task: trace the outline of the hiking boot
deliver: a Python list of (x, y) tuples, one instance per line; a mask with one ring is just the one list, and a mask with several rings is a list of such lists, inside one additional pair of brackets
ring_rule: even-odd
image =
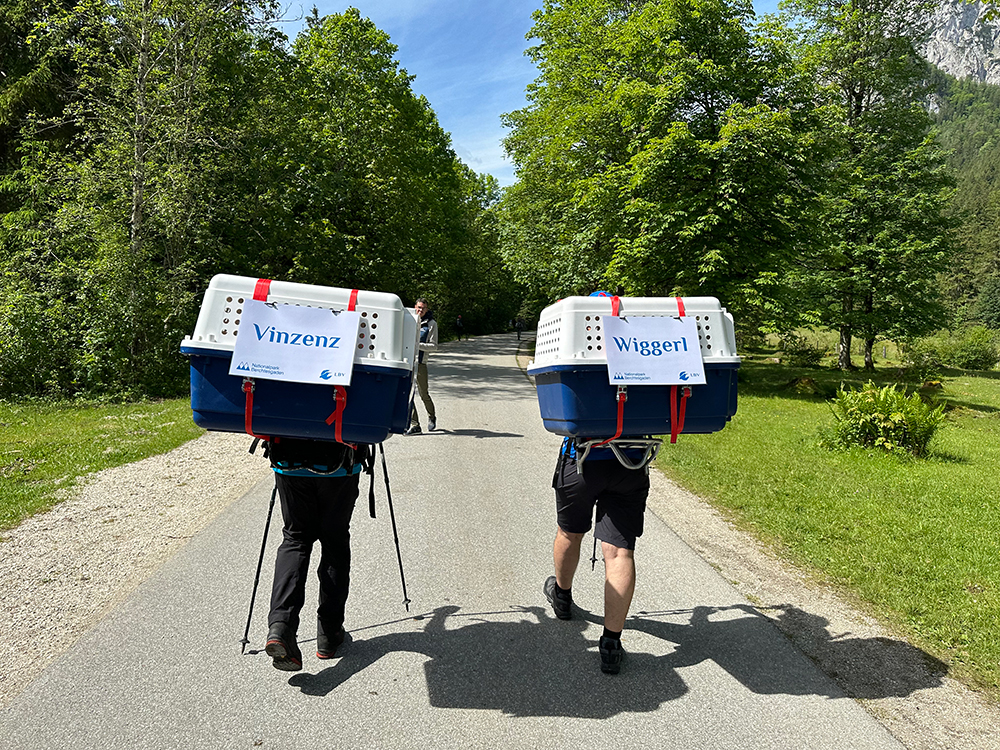
[(408, 435), (421, 434), (422, 430), (419, 424), (411, 425), (404, 431), (403, 435)]
[(339, 647), (344, 642), (346, 635), (346, 631), (342, 626), (330, 635), (328, 635), (323, 627), (322, 623), (318, 623), (316, 643), (316, 656), (320, 659), (329, 659), (334, 658)]
[(556, 585), (556, 576), (550, 576), (545, 581), (543, 587), (543, 592), (553, 608), (555, 615), (562, 620), (568, 620), (572, 618), (572, 596), (570, 592), (563, 593), (559, 591)]
[(601, 672), (608, 674), (619, 674), (624, 654), (624, 650), (620, 640), (601, 636), (599, 643), (599, 649), (601, 661)]
[(264, 651), (272, 658), (274, 668), (284, 671), (297, 671), (302, 669), (302, 658), (294, 633), (289, 633), (287, 623), (280, 622), (270, 626)]
[(428, 431), (434, 431), (437, 425), (435, 416), (428, 419)]

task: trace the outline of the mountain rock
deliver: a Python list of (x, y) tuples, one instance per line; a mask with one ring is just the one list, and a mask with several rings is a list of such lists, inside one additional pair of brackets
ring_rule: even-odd
[(967, 4), (961, 0), (942, 0), (937, 8), (931, 15), (931, 35), (924, 49), (925, 57), (939, 68), (958, 78), (971, 78), (986, 83), (1000, 84), (1000, 21), (986, 19), (987, 6), (982, 3)]

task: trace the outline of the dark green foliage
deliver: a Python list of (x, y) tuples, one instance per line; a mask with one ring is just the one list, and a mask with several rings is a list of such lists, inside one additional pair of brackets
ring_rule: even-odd
[[(6, 394), (111, 394), (159, 396), (183, 392), (188, 374), (178, 344), (193, 328), (201, 296), (213, 274), (226, 273), (395, 292), (410, 304), (418, 294), (429, 297), (444, 322), (461, 312), (471, 332), (494, 329), (519, 306), (519, 291), (503, 268), (496, 246), (496, 183), (460, 164), (427, 101), (413, 93), (387, 36), (355, 10), (321, 19), (315, 15), (290, 51), (285, 38), (264, 22), (274, 17), (273, 1), (165, 0), (153, 4), (94, 0), (70, 4), (52, 2), (33, 15), (26, 6), (0, 12), (0, 27), (35, 35), (30, 46), (0, 46), (0, 54), (21, 60), (22, 84), (0, 88), (0, 131), (17, 133), (14, 156), (0, 154), (0, 388)], [(26, 84), (45, 65), (62, 73), (55, 93)]]
[(832, 406), (835, 424), (826, 442), (828, 447), (844, 449), (855, 447), (876, 448), (889, 452), (904, 451), (918, 457), (926, 456), (929, 442), (944, 421), (944, 405), (933, 407), (925, 403), (918, 394), (908, 395), (893, 385), (879, 387), (870, 381), (858, 391), (839, 390)]
[(1000, 139), (1000, 86), (978, 82), (970, 79), (957, 80), (938, 71), (935, 80), (937, 93), (935, 119), (943, 144), (950, 152), (949, 163), (956, 172), (958, 183), (952, 212), (962, 221), (959, 233), (959, 252), (943, 276), (944, 291), (952, 302), (960, 319), (977, 318), (994, 328), (982, 315), (976, 304), (1000, 272)]
[(976, 316), (987, 327), (994, 330), (1000, 329), (1000, 277), (991, 277), (984, 284), (979, 294), (976, 309)]

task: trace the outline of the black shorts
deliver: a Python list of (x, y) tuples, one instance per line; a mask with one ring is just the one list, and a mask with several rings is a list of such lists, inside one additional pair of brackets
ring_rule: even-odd
[(560, 528), (569, 533), (585, 533), (590, 530), (595, 502), (597, 506), (597, 518), (595, 537), (616, 547), (634, 550), (636, 539), (643, 534), (644, 512), (650, 484), (646, 470), (631, 470), (624, 467), (616, 460), (585, 460), (583, 475), (578, 473), (575, 458), (560, 456), (553, 480), (553, 486), (556, 492), (557, 522)]

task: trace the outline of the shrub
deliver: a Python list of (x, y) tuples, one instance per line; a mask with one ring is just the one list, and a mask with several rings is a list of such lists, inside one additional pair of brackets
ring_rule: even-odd
[(779, 345), (783, 353), (783, 358), (786, 363), (796, 367), (817, 367), (827, 352), (825, 347), (814, 345), (804, 337), (793, 332), (783, 334)]
[(901, 343), (900, 350), (905, 377), (908, 381), (921, 383), (939, 376), (942, 369), (942, 355), (939, 347), (935, 341), (930, 339), (918, 339), (918, 340)]
[(1000, 350), (997, 345), (995, 333), (982, 326), (976, 326), (964, 329), (955, 335), (947, 344), (943, 353), (946, 362), (961, 369), (978, 370), (988, 370), (993, 368), (1000, 359)]
[(841, 449), (854, 447), (877, 448), (890, 452), (906, 451), (917, 457), (925, 456), (929, 442), (944, 420), (944, 405), (933, 407), (925, 403), (918, 394), (909, 395), (892, 385), (880, 388), (870, 381), (858, 391), (839, 390), (832, 406), (835, 423), (832, 433), (823, 441), (827, 447)]

